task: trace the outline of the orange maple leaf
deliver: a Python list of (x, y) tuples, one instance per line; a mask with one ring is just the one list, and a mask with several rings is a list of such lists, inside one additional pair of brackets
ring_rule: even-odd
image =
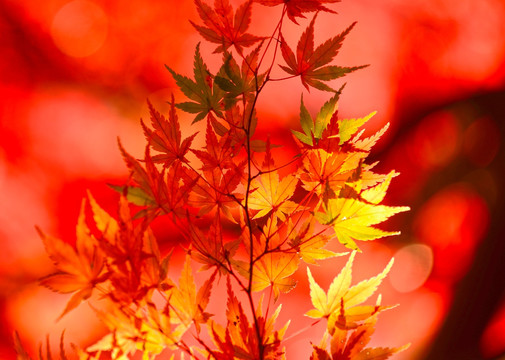
[(212, 287), (217, 271), (214, 271), (207, 281), (199, 289), (197, 294), (195, 281), (192, 272), (190, 264), (190, 257), (188, 254), (179, 281), (179, 286), (169, 289), (170, 306), (173, 310), (177, 319), (186, 326), (188, 326), (194, 323), (198, 331), (200, 331), (200, 324), (207, 322), (211, 315), (204, 311), (209, 301)]
[(224, 328), (212, 320), (210, 322), (210, 331), (215, 344), (218, 346), (218, 350), (212, 350), (211, 354), (216, 358), (221, 360), (248, 359), (260, 359), (259, 350), (261, 346), (264, 359), (284, 359), (284, 351), (280, 349), (282, 339), (287, 329), (289, 322), (279, 330), (275, 330), (274, 326), (281, 309), (281, 305), (277, 308), (271, 317), (267, 318), (263, 315), (262, 306), (263, 298), (260, 298), (259, 304), (256, 305), (255, 315), (261, 336), (261, 339), (258, 338), (254, 324), (250, 324), (248, 318), (245, 314), (240, 302), (233, 292), (229, 279), (227, 279), (227, 292), (228, 296), (226, 313), (227, 319), (227, 326)]
[(97, 284), (105, 281), (108, 277), (104, 267), (105, 263), (104, 257), (100, 249), (98, 248), (96, 240), (91, 233), (85, 222), (85, 201), (83, 200), (81, 207), (76, 233), (76, 248), (61, 240), (44, 234), (38, 227), (37, 229), (45, 246), (46, 251), (58, 270), (58, 272), (49, 275), (41, 279), (40, 283), (45, 286), (54, 291), (62, 293), (76, 293), (71, 297), (59, 319), (67, 313), (76, 307), (84, 300), (89, 298)]
[(151, 103), (147, 101), (150, 113), (151, 123), (155, 131), (150, 129), (141, 121), (142, 127), (147, 140), (153, 149), (163, 154), (156, 155), (152, 158), (154, 162), (162, 162), (165, 166), (169, 166), (176, 160), (186, 162), (185, 155), (189, 150), (192, 142), (197, 133), (194, 134), (182, 141), (180, 127), (175, 107), (175, 101), (172, 95), (168, 120), (154, 108)]
[(356, 169), (361, 166), (361, 162), (368, 153), (358, 152), (341, 152), (329, 153), (321, 149), (314, 149), (307, 152), (303, 159), (303, 165), (299, 171), (299, 177), (303, 187), (309, 192), (314, 191), (318, 196), (330, 188), (334, 196), (345, 184), (353, 174)]

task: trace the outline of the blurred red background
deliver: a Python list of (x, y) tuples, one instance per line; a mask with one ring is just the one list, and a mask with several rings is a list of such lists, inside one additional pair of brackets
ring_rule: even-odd
[[(505, 194), (502, 186), (505, 173), (504, 129), (505, 107), (505, 3), (500, 0), (411, 0), (345, 0), (334, 7), (340, 15), (321, 14), (316, 25), (316, 44), (337, 33), (357, 19), (359, 25), (350, 33), (336, 61), (341, 65), (372, 64), (367, 68), (348, 76), (339, 107), (341, 117), (361, 116), (378, 109), (366, 132), (373, 133), (390, 121), (391, 127), (372, 154), (381, 172), (400, 171), (386, 199), (390, 204), (411, 206), (412, 210), (393, 219), (387, 226), (401, 230), (403, 235), (363, 246), (365, 255), (356, 265), (358, 278), (377, 274), (394, 255), (397, 263), (381, 289), (385, 303), (397, 303), (401, 306), (380, 316), (375, 345), (413, 345), (397, 359), (468, 359), (497, 358), (505, 354), (505, 227)], [(126, 1), (0, 0), (0, 235), (3, 245), (0, 254), (0, 359), (14, 359), (11, 334), (17, 329), (28, 349), (34, 350), (49, 332), (56, 343), (63, 328), (69, 341), (84, 344), (95, 338), (100, 328), (86, 304), (56, 324), (56, 320), (68, 298), (38, 287), (36, 279), (53, 271), (34, 226), (71, 242), (81, 201), (88, 188), (106, 210), (115, 211), (117, 196), (106, 183), (124, 183), (127, 173), (117, 148), (117, 136), (129, 152), (140, 157), (145, 143), (138, 119), (147, 117), (146, 97), (162, 112), (171, 93), (183, 100), (164, 64), (183, 74), (190, 73), (195, 45), (201, 40), (187, 20), (199, 21), (192, 1)], [(297, 126), (301, 88), (298, 78), (273, 87), (260, 101), (260, 131), (281, 139), (289, 135), (285, 128)], [(260, 36), (270, 33), (280, 10), (254, 5), (251, 32)], [(310, 353), (310, 345), (299, 336), (288, 345), (288, 358), (296, 360), (297, 349)], [(313, 112), (329, 95), (315, 90), (303, 97)], [(288, 23), (285, 38), (294, 46), (301, 31)], [(335, 275), (334, 268), (321, 266), (316, 274), (329, 280)], [(164, 242), (175, 241), (160, 227), (157, 232)], [(215, 73), (220, 57), (207, 61)], [(209, 56), (213, 47), (202, 43), (204, 56)], [(191, 119), (180, 115), (182, 123), (190, 125)]]

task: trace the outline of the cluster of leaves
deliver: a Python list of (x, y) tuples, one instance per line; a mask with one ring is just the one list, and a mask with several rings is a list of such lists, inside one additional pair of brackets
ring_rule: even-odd
[[(54, 291), (73, 294), (61, 316), (87, 300), (110, 332), (87, 349), (73, 348), (80, 359), (127, 359), (136, 352), (141, 352), (145, 359), (153, 359), (163, 351), (170, 354), (184, 353), (195, 359), (285, 359), (284, 338), (289, 324), (279, 327), (276, 323), (281, 307), (269, 314), (269, 307), (297, 285), (293, 276), (302, 263), (314, 265), (325, 259), (349, 254), (333, 252), (326, 248), (328, 242), (337, 241), (350, 250), (349, 260), (325, 293), (307, 268), (312, 308), (306, 316), (327, 321), (327, 329), (319, 345), (313, 345), (312, 359), (384, 359), (405, 348), (366, 348), (379, 313), (388, 306), (363, 304), (376, 290), (392, 266), (392, 260), (380, 274), (351, 287), (352, 262), (359, 249), (357, 243), (396, 234), (374, 226), (409, 208), (380, 205), (395, 173), (378, 174), (365, 162), (370, 150), (387, 128), (370, 137), (364, 137), (360, 129), (374, 114), (355, 119), (338, 119), (336, 107), (341, 91), (336, 91), (326, 83), (361, 67), (330, 66), (352, 26), (314, 49), (314, 26), (318, 11), (334, 12), (324, 5), (338, 0), (256, 0), (262, 5), (283, 7), (280, 19), (270, 38), (248, 34), (254, 1), (246, 1), (234, 11), (228, 0), (215, 0), (214, 6), (195, 0), (203, 25), (192, 24), (203, 38), (218, 45), (214, 52), (222, 54), (222, 66), (215, 75), (208, 70), (197, 45), (192, 79), (167, 67), (188, 102), (176, 103), (172, 97), (168, 116), (161, 115), (149, 102), (150, 124), (141, 123), (147, 142), (144, 158), (138, 161), (119, 144), (124, 159), (131, 172), (131, 184), (115, 188), (121, 193), (117, 220), (102, 209), (90, 194), (83, 203), (78, 222), (75, 248), (63, 241), (40, 232), (48, 254), (58, 271), (42, 279), (41, 283)], [(301, 98), (300, 111), (301, 131), (292, 131), (298, 153), (289, 164), (275, 164), (273, 144), (255, 137), (257, 102), (265, 85), (274, 80), (271, 76), (279, 52), (286, 64), (279, 67), (291, 77), (299, 77), (305, 87), (328, 91), (331, 97), (313, 118)], [(167, 216), (187, 240), (186, 259), (178, 282), (168, 277), (169, 255), (162, 256), (149, 224), (159, 216)], [(206, 120), (205, 147), (198, 149), (192, 144), (197, 133), (182, 139), (177, 109), (193, 114), (194, 122)], [(316, 12), (300, 39), (294, 54), (282, 35), (282, 23), (286, 16), (295, 23), (309, 12)], [(226, 310), (222, 320), (207, 311), (213, 288), (221, 278), (226, 284)], [(207, 276), (205, 282), (199, 286), (194, 279), (191, 263), (197, 261)], [(17, 339), (19, 358), (29, 359)], [(225, 235), (224, 226), (235, 229), (235, 236)], [(267, 51), (272, 53), (272, 61), (265, 65)], [(91, 209), (92, 220), (86, 218), (86, 207)], [(286, 175), (281, 170), (291, 166), (294, 170)]]

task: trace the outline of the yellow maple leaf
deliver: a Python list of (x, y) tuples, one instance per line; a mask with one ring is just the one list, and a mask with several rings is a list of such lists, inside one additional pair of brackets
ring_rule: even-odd
[(201, 324), (207, 322), (211, 315), (204, 311), (209, 301), (213, 283), (218, 269), (210, 277), (199, 289), (197, 294), (196, 287), (190, 264), (190, 256), (188, 253), (179, 281), (179, 286), (169, 289), (170, 305), (179, 321), (186, 326), (194, 323), (199, 333)]
[(127, 360), (137, 351), (143, 352), (143, 359), (152, 359), (163, 350), (167, 348), (174, 349), (176, 344), (188, 328), (184, 326), (179, 326), (175, 329), (172, 329), (172, 323), (171, 313), (167, 311), (160, 312), (153, 303), (149, 303), (146, 311), (138, 309), (128, 308), (121, 309), (116, 307), (112, 307), (105, 311), (94, 309), (99, 319), (106, 325), (110, 332), (86, 349), (86, 352), (110, 352), (112, 359)]
[(305, 263), (312, 264), (316, 264), (318, 263), (315, 261), (345, 255), (348, 253), (336, 253), (323, 247), (330, 241), (330, 237), (322, 233), (314, 233), (315, 222), (309, 219), (298, 229), (295, 230), (291, 221), (288, 222), (288, 232), (290, 239), (289, 244)]
[[(372, 226), (387, 220), (391, 215), (410, 210), (410, 208), (405, 206), (387, 206), (377, 204), (383, 199), (391, 180), (395, 173), (391, 172), (382, 183), (363, 191), (360, 196), (341, 197), (334, 199), (329, 199), (327, 205), (323, 205), (324, 213), (318, 212), (315, 216), (321, 224), (332, 226), (338, 239), (342, 244), (351, 249), (360, 251), (354, 240), (366, 241), (374, 240), (382, 237), (399, 234), (399, 232), (391, 232), (382, 230)], [(357, 194), (361, 185), (358, 181), (357, 183), (349, 184), (352, 191)]]
[[(295, 253), (280, 252), (271, 252), (262, 256), (254, 263), (253, 270), (251, 290), (255, 292), (260, 291), (272, 285), (273, 296), (276, 301), (281, 292), (286, 293), (290, 291), (295, 287), (297, 282), (290, 276), (298, 269), (299, 261), (299, 256)], [(249, 263), (241, 261), (235, 261), (234, 264), (240, 274), (246, 278), (249, 278)]]
[(257, 178), (251, 181), (251, 192), (249, 196), (248, 205), (250, 209), (259, 210), (252, 219), (254, 219), (262, 217), (273, 211), (274, 215), (283, 221), (287, 218), (285, 215), (297, 210), (302, 210), (302, 207), (292, 201), (288, 200), (293, 195), (299, 180), (293, 175), (288, 175), (279, 181), (279, 176), (277, 171), (273, 170), (262, 174)]
[(363, 151), (365, 151), (369, 152), (371, 149), (384, 134), (388, 129), (390, 125), (388, 122), (383, 128), (373, 135), (369, 137), (364, 139), (360, 139), (361, 135), (362, 135), (363, 131), (359, 133), (353, 138), (351, 142), (353, 143), (354, 147)]
[(356, 251), (351, 253), (348, 261), (339, 274), (334, 279), (330, 285), (327, 293), (316, 283), (308, 267), (307, 270), (309, 280), (311, 301), (315, 308), (309, 311), (304, 315), (314, 318), (327, 318), (339, 311), (343, 302), (345, 311), (358, 305), (364, 302), (374, 293), (393, 265), (393, 258), (387, 265), (383, 272), (374, 277), (363, 281), (351, 287), (350, 286), (352, 279), (352, 266)]
[(345, 142), (351, 139), (352, 135), (354, 135), (361, 126), (363, 125), (371, 118), (376, 114), (376, 110), (368, 115), (362, 118), (344, 119), (338, 120), (339, 130), (339, 134), (334, 136), (329, 137), (339, 137), (339, 145), (341, 145)]
[[(300, 257), (297, 252), (282, 249), (287, 239), (279, 231), (277, 218), (269, 218), (258, 237), (253, 235), (253, 244), (246, 232), (242, 237), (245, 246), (249, 254), (252, 248), (254, 261), (252, 269), (253, 273), (251, 279), (251, 290), (256, 292), (271, 286), (276, 301), (281, 292), (287, 293), (296, 286), (296, 281), (290, 277), (298, 268)], [(249, 280), (251, 264), (247, 262), (237, 260), (232, 262), (242, 276)]]

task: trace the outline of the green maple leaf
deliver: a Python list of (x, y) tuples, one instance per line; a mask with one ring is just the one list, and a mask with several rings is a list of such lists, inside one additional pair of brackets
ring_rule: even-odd
[(315, 119), (313, 119), (303, 102), (303, 95), (301, 99), (300, 110), (300, 122), (303, 132), (303, 133), (293, 130), (292, 132), (301, 142), (314, 147), (314, 141), (322, 138), (323, 131), (325, 130), (336, 110), (338, 100), (343, 87), (336, 92), (334, 96), (325, 103), (320, 110)]
[(218, 87), (213, 86), (213, 77), (200, 54), (199, 43), (196, 48), (194, 59), (194, 80), (182, 75), (178, 74), (169, 67), (165, 65), (172, 75), (177, 85), (181, 90), (191, 101), (180, 103), (175, 106), (188, 113), (197, 114), (193, 122), (199, 121), (205, 118), (209, 112), (213, 111), (218, 117), (223, 117), (221, 104), (220, 103), (224, 95), (223, 91)]

